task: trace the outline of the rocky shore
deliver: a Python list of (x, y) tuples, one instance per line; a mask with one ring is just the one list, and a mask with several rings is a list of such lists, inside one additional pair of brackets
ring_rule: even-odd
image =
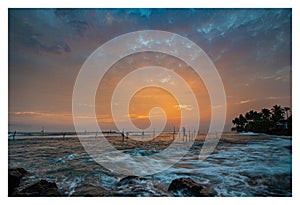
[[(14, 168), (8, 170), (8, 196), (13, 197), (52, 197), (67, 196), (61, 193), (60, 193), (56, 183), (45, 180), (40, 180), (24, 187), (20, 187), (21, 182), (22, 178), (30, 174), (30, 173), (23, 168)], [(101, 197), (118, 196), (125, 196), (132, 197), (144, 195), (140, 192), (146, 191), (142, 187), (136, 186), (142, 181), (146, 179), (141, 177), (135, 176), (128, 176), (119, 180), (114, 190), (107, 190), (91, 185), (79, 187), (77, 188), (75, 193), (71, 196)], [(178, 196), (205, 197), (211, 197), (216, 196), (216, 192), (205, 185), (201, 185), (189, 178), (179, 178), (172, 180), (168, 188), (169, 195), (162, 195), (165, 196)], [(129, 192), (125, 192), (121, 190), (126, 187), (126, 188), (131, 187), (133, 189)], [(148, 196), (156, 196), (151, 194)]]
[(13, 169), (9, 169), (8, 172), (8, 196), (28, 197), (45, 196), (60, 196), (62, 195), (58, 192), (58, 188), (55, 182), (50, 182), (45, 180), (41, 180), (34, 183), (28, 186), (23, 189), (20, 189), (20, 185), (21, 179), (25, 176), (29, 174), (24, 168), (15, 168)]

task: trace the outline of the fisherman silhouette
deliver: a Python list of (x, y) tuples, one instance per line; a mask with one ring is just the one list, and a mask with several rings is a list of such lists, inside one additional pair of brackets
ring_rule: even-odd
[(122, 137), (122, 141), (124, 141), (125, 136), (124, 132), (121, 133)]
[(16, 131), (14, 131), (13, 137), (13, 141), (15, 139)]

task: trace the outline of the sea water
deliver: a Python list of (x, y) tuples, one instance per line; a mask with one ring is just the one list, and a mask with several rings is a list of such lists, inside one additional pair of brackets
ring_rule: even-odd
[[(203, 184), (216, 191), (217, 196), (292, 196), (292, 148), (292, 137), (259, 135), (246, 137), (241, 135), (228, 133), (223, 135), (213, 153), (206, 160), (199, 160), (198, 156), (203, 144), (201, 140), (196, 140), (188, 153), (181, 160), (165, 171), (147, 176), (133, 184), (118, 186), (119, 180), (126, 176), (105, 168), (97, 163), (85, 150), (76, 136), (68, 136), (64, 138), (57, 136), (18, 136), (13, 140), (8, 140), (9, 150), (8, 156), (9, 168), (22, 167), (31, 173), (22, 180), (20, 185), (24, 187), (40, 179), (44, 179), (56, 182), (60, 193), (66, 196), (83, 195), (88, 193), (91, 186), (111, 191), (116, 195), (125, 196), (174, 196), (167, 190), (170, 183), (177, 178), (190, 178), (199, 184)], [(157, 153), (163, 150), (169, 144), (159, 140), (155, 143), (141, 146), (125, 146), (121, 144), (125, 142), (118, 136), (110, 136), (109, 141), (121, 151), (132, 156), (145, 156)]]

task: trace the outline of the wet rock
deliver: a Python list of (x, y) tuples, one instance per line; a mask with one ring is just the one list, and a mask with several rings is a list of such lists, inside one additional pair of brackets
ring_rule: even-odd
[(120, 197), (153, 197), (168, 196), (163, 193), (158, 193), (155, 191), (151, 189), (144, 187), (146, 186), (138, 185), (139, 186), (133, 185), (133, 187), (126, 189), (121, 189), (114, 192), (113, 191), (113, 196)]
[(58, 191), (58, 190), (57, 186), (55, 182), (49, 182), (45, 180), (40, 180), (40, 181), (28, 186), (19, 192), (14, 194), (16, 195), (14, 196), (28, 196), (32, 197), (37, 196), (61, 196), (61, 195)]
[(292, 154), (292, 146), (284, 146), (284, 148), (285, 148), (291, 152)]
[(172, 192), (174, 196), (186, 196), (205, 197), (212, 197), (216, 195), (216, 192), (213, 190), (203, 185), (197, 184), (196, 182), (189, 178), (176, 178), (178, 179), (174, 179), (169, 186), (168, 191)]
[(86, 185), (88, 186), (83, 186), (76, 188), (75, 193), (70, 196), (78, 196), (83, 197), (81, 196), (90, 197), (100, 197), (102, 196), (107, 197), (112, 196), (112, 192), (95, 186), (91, 185)]
[(19, 187), (21, 179), (28, 173), (24, 168), (15, 168), (13, 169), (9, 169), (8, 172), (8, 195), (11, 196), (15, 190), (15, 189)]
[(243, 175), (248, 177), (247, 180), (248, 185), (253, 187), (258, 186), (259, 186), (263, 185), (265, 180), (264, 176), (255, 175), (245, 174)]
[(134, 184), (138, 184), (141, 182), (139, 181), (145, 180), (145, 178), (141, 178), (137, 176), (129, 176), (122, 178), (117, 184), (117, 186), (130, 185)]
[(151, 189), (152, 188), (149, 189), (147, 182), (148, 184), (148, 182), (146, 178), (144, 178), (136, 176), (129, 176), (122, 178), (117, 184), (117, 186), (115, 192), (114, 191), (113, 196), (127, 197), (131, 197), (150, 196), (156, 196)]
[(241, 173), (242, 176), (246, 176), (247, 177), (246, 181), (249, 186), (254, 187), (264, 187), (264, 189), (259, 192), (255, 192), (253, 196), (275, 196), (279, 197), (284, 196), (291, 196), (292, 194), (292, 178), (290, 174), (284, 174), (264, 175), (266, 174), (257, 175), (254, 173)]
[(122, 191), (120, 192), (116, 192), (112, 195), (115, 197), (137, 197), (141, 196), (141, 193), (134, 192), (130, 191)]

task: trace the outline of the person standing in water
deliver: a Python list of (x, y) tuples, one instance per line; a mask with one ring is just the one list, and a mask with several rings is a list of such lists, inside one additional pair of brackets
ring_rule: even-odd
[(183, 132), (183, 137), (187, 136), (186, 135), (186, 131), (185, 127), (182, 128)]
[(13, 138), (14, 141), (15, 139), (16, 131), (14, 131)]
[(121, 133), (122, 137), (122, 141), (124, 142), (125, 136), (124, 131)]
[(173, 141), (175, 138), (176, 130), (174, 129), (176, 129), (174, 125), (173, 134)]

